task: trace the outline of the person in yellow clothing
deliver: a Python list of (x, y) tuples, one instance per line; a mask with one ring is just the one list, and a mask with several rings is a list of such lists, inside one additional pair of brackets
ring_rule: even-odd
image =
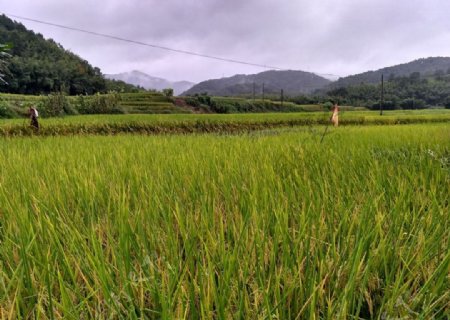
[(332, 124), (336, 127), (338, 126), (338, 119), (339, 107), (337, 103), (334, 103), (333, 107), (331, 108), (332, 114), (329, 120), (330, 121), (326, 126), (321, 138), (320, 143), (322, 143), (325, 136), (329, 128), (329, 124), (331, 123)]
[(339, 123), (338, 116), (339, 108), (337, 103), (335, 103), (332, 109), (333, 115), (332, 113), (331, 120), (330, 118), (332, 124), (336, 127), (338, 126), (338, 121)]

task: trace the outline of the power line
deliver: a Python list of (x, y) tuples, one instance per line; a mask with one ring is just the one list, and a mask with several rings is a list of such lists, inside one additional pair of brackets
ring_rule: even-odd
[(121, 41), (150, 47), (180, 53), (202, 57), (212, 59), (241, 64), (255, 66), (264, 68), (268, 69), (285, 70), (281, 68), (273, 66), (265, 65), (243, 61), (237, 60), (214, 56), (203, 54), (185, 50), (176, 49), (158, 45), (143, 42), (120, 37), (87, 30), (74, 27), (67, 26), (44, 21), (35, 19), (28, 18), (11, 14), (6, 14), (15, 18), (34, 22), (47, 25), (70, 30), (89, 34)]
[[(102, 37), (116, 40), (135, 44), (169, 51), (179, 53), (211, 59), (232, 63), (240, 64), (245, 65), (254, 66), (266, 69), (283, 70), (287, 70), (287, 69), (279, 67), (255, 63), (244, 61), (209, 55), (190, 51), (172, 48), (143, 42), (125, 38), (101, 33), (83, 29), (54, 23), (45, 21), (16, 15), (7, 13), (4, 14), (15, 18), (20, 20), (24, 20), (60, 28)], [(313, 72), (315, 74), (319, 75), (337, 77), (341, 77), (338, 75), (325, 73), (321, 73)]]

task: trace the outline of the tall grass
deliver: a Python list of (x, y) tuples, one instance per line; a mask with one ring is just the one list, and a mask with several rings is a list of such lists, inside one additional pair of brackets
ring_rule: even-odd
[(449, 273), (450, 263), (449, 236), (450, 132), (447, 124), (334, 128), (320, 145), (320, 131), (314, 128), (266, 131), (238, 136), (216, 135), (16, 138), (0, 139), (0, 318), (78, 319), (103, 318), (225, 319), (229, 318), (272, 319), (430, 318), (443, 319), (449, 317), (450, 285)]

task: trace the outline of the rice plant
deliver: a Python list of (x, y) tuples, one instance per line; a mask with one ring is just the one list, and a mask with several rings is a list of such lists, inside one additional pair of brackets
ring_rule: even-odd
[(356, 319), (423, 318), (447, 319), (450, 314), (450, 216), (449, 212), (450, 176), (450, 127), (444, 123), (396, 126), (355, 126), (332, 129), (321, 144), (322, 127), (311, 127), (269, 130), (239, 135), (222, 134), (143, 136), (138, 135), (4, 138), (0, 141), (0, 318), (77, 319), (149, 318), (154, 319)]
[[(257, 114), (253, 113), (243, 114), (186, 114), (152, 115), (145, 114), (133, 115), (90, 115), (61, 117), (57, 118), (40, 119), (41, 126), (39, 136), (74, 135), (114, 135), (123, 133), (146, 134), (169, 134), (214, 133), (238, 133), (285, 127), (327, 125), (330, 118), (329, 112), (304, 112), (302, 113), (267, 113)], [(393, 111), (385, 112), (384, 116), (379, 116), (377, 112), (361, 112), (355, 111), (341, 113), (339, 125), (368, 125), (372, 124), (381, 125), (424, 123), (441, 123), (450, 122), (450, 110), (441, 109), (435, 110)], [(36, 131), (32, 129), (26, 119), (9, 119), (0, 121), (0, 136), (26, 136), (35, 135)]]

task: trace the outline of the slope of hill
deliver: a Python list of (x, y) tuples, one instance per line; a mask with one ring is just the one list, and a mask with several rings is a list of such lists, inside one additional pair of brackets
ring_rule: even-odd
[(253, 92), (254, 85), (256, 94), (260, 94), (264, 83), (264, 92), (268, 94), (278, 94), (282, 88), (285, 94), (290, 94), (295, 95), (309, 93), (317, 89), (322, 88), (331, 82), (331, 81), (309, 72), (289, 70), (285, 71), (274, 71), (272, 70), (250, 75), (242, 75), (242, 74), (220, 79), (216, 79), (204, 81), (194, 86), (190, 89), (183, 93), (183, 95), (189, 95), (206, 92), (211, 95), (220, 96), (228, 96), (251, 95)]
[(46, 93), (63, 89), (67, 90), (71, 94), (81, 94), (97, 92), (106, 90), (106, 83), (99, 69), (92, 66), (85, 60), (66, 50), (60, 45), (52, 40), (46, 40), (42, 35), (26, 29), (23, 25), (10, 19), (4, 15), (0, 15), (0, 43), (8, 43), (12, 46), (9, 52), (12, 55), (8, 62), (8, 70), (6, 70), (4, 79), (7, 83), (0, 84), (0, 91), (4, 92), (34, 94)]
[(195, 84), (187, 81), (182, 81), (172, 82), (162, 78), (154, 77), (142, 72), (134, 70), (135, 71), (116, 74), (106, 74), (105, 77), (109, 79), (119, 80), (138, 86), (148, 89), (162, 90), (168, 88), (173, 88), (175, 96), (191, 88)]
[(388, 67), (373, 71), (369, 71), (362, 73), (341, 78), (330, 84), (330, 88), (346, 87), (352, 85), (358, 85), (362, 83), (368, 84), (375, 83), (379, 83), (383, 73), (385, 80), (392, 79), (396, 77), (400, 77), (409, 76), (413, 73), (417, 72), (423, 75), (431, 75), (435, 73), (441, 73), (443, 74), (450, 70), (450, 57), (431, 57), (427, 58), (423, 58), (412, 61), (411, 62)]

